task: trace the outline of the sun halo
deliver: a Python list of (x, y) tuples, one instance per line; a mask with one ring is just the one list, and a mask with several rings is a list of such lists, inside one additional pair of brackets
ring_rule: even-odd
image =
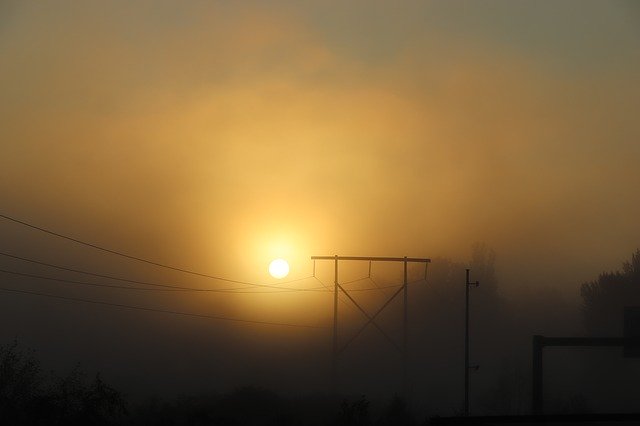
[(271, 276), (277, 279), (281, 279), (287, 276), (289, 272), (289, 265), (287, 261), (281, 258), (277, 258), (272, 261), (269, 266), (269, 272)]

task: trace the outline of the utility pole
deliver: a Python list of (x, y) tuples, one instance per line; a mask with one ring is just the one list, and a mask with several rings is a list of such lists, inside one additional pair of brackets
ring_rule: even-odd
[(403, 326), (403, 396), (406, 402), (409, 397), (408, 374), (408, 299), (408, 288), (407, 257), (405, 256), (403, 260), (404, 273), (403, 284), (403, 295), (404, 301), (403, 305), (404, 309)]
[[(336, 393), (338, 389), (339, 357), (361, 333), (370, 325), (376, 328), (399, 353), (402, 357), (403, 369), (403, 395), (408, 398), (408, 348), (409, 344), (408, 331), (408, 263), (425, 263), (425, 280), (426, 278), (426, 266), (431, 260), (427, 258), (389, 257), (341, 256), (311, 256), (311, 260), (332, 260), (334, 264), (334, 315), (332, 349), (332, 393)], [(404, 270), (403, 283), (397, 291), (373, 314), (368, 313), (356, 300), (338, 279), (338, 267), (339, 261), (358, 261), (377, 262), (403, 262)], [(363, 314), (367, 321), (341, 345), (338, 336), (338, 298), (340, 292)], [(399, 294), (403, 292), (403, 337), (401, 346), (383, 330), (375, 320)]]
[(338, 256), (336, 255), (334, 259), (334, 313), (333, 336), (332, 366), (332, 385), (332, 393), (335, 394), (337, 390), (337, 369), (338, 347), (338, 292), (339, 288), (338, 279)]
[(469, 364), (469, 292), (470, 286), (479, 287), (479, 281), (471, 282), (469, 280), (470, 269), (466, 269), (465, 299), (465, 390), (464, 413), (465, 417), (469, 415), (469, 371), (472, 367), (477, 370), (478, 366), (471, 367)]

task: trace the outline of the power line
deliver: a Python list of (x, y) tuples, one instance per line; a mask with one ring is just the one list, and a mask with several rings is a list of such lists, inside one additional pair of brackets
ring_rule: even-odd
[(78, 302), (137, 310), (193, 317), (210, 319), (233, 322), (266, 325), (292, 327), (298, 328), (319, 329), (324, 329), (327, 327), (310, 325), (289, 323), (275, 322), (255, 320), (250, 320), (220, 316), (201, 314), (179, 311), (168, 310), (121, 304), (95, 300), (56, 295), (44, 293), (0, 287), (0, 291), (11, 292), (21, 294), (32, 295), (57, 299)]
[(56, 278), (26, 273), (21, 273), (19, 272), (0, 269), (0, 273), (9, 274), (17, 276), (60, 282), (74, 284), (89, 286), (112, 288), (132, 290), (145, 291), (184, 291), (186, 290), (174, 289), (164, 289), (148, 288), (128, 286), (94, 283)]
[[(351, 304), (347, 303), (347, 301), (340, 292), (339, 294), (338, 292), (338, 297), (343, 304), (355, 312), (356, 310)], [(332, 292), (335, 290), (330, 288), (330, 286), (326, 284), (318, 278), (314, 276), (315, 279), (326, 288), (328, 292)]]
[(369, 275), (368, 279), (373, 283), (375, 287), (381, 289), (385, 295), (388, 295), (386, 291), (381, 288), (381, 287), (375, 279), (370, 275)]
[[(348, 290), (357, 292), (368, 291), (382, 290), (396, 288), (402, 286), (402, 284), (395, 284), (384, 286), (380, 286), (373, 282), (377, 286), (373, 287), (361, 288), (352, 289)], [(370, 277), (364, 277), (340, 283), (340, 285), (346, 285), (367, 280), (373, 281)], [(333, 290), (326, 284), (319, 279), (315, 275), (310, 278), (315, 278), (326, 290), (325, 291), (333, 292)], [(412, 282), (411, 285), (416, 282)]]
[[(380, 286), (363, 288), (349, 289), (349, 291), (361, 292), (364, 291), (372, 291), (390, 289), (394, 288), (398, 288), (402, 286), (402, 284), (392, 284), (394, 285)], [(372, 280), (368, 277), (356, 281), (370, 280)], [(355, 281), (350, 281), (352, 282), (341, 283), (339, 284), (344, 285), (349, 284)]]
[(71, 280), (19, 272), (0, 269), (0, 273), (10, 274), (25, 277), (79, 285), (110, 288), (141, 291), (161, 291), (198, 292), (211, 292), (235, 294), (269, 294), (285, 292), (290, 292), (293, 290), (287, 289), (268, 291), (261, 291), (249, 290), (243, 291), (243, 289), (236, 290), (222, 289), (203, 289), (183, 287), (162, 286), (170, 288), (149, 288), (118, 285)]
[[(117, 277), (109, 275), (96, 273), (84, 270), (72, 268), (44, 262), (37, 260), (0, 252), (0, 256), (3, 256), (19, 260), (53, 268), (60, 270), (83, 274), (96, 277), (131, 283), (177, 290), (184, 291), (234, 293), (232, 292), (243, 293), (259, 293), (257, 294), (268, 293), (295, 292), (304, 291), (323, 291), (322, 287), (317, 287), (309, 289), (297, 289), (283, 288), (275, 286), (268, 286), (277, 290), (272, 292), (264, 291), (253, 291), (249, 290), (245, 291), (247, 287), (240, 287), (221, 289), (206, 289), (191, 287), (157, 283), (153, 282), (129, 279)], [(314, 277), (310, 276), (295, 280), (287, 281), (290, 282), (303, 281)], [(74, 281), (60, 280), (59, 281), (73, 282)], [(48, 279), (46, 276), (40, 278)], [(132, 287), (123, 287), (126, 288), (134, 288)], [(11, 273), (11, 271), (3, 271)]]
[[(98, 250), (129, 259), (149, 264), (155, 266), (188, 274), (226, 282), (261, 287), (278, 288), (280, 287), (238, 280), (230, 279), (203, 273), (187, 269), (176, 267), (135, 256), (87, 242), (32, 224), (0, 213), (0, 218), (2, 218), (27, 227), (70, 241)], [(281, 284), (299, 281), (297, 280), (281, 282)]]
[(342, 285), (346, 285), (358, 282), (363, 281), (367, 279), (367, 277), (363, 277), (363, 278), (354, 279), (343, 283), (339, 283)]
[[(172, 266), (131, 255), (77, 239), (18, 219), (0, 213), (0, 218), (64, 239), (89, 247), (129, 259), (134, 260), (170, 270), (221, 281), (250, 286), (276, 289), (279, 292), (284, 292), (283, 288), (275, 285), (261, 284), (252, 282), (230, 279)], [(80, 273), (86, 273), (90, 275), (98, 276), (102, 275), (79, 270), (74, 270), (70, 268), (61, 267), (54, 265), (6, 254), (0, 253), (3, 255), (48, 266)], [(142, 284), (166, 287), (164, 285), (158, 285), (150, 283), (139, 282), (107, 276), (101, 277)], [(355, 289), (352, 291), (368, 291), (382, 289), (399, 287), (396, 285), (391, 286), (360, 289)], [(311, 276), (282, 282), (279, 285), (297, 282), (312, 278), (315, 278), (315, 274)], [(326, 291), (321, 288), (312, 288), (310, 289), (286, 289), (289, 291)], [(182, 288), (183, 290), (203, 291), (202, 289), (188, 288)], [(174, 288), (181, 288), (176, 286), (170, 286)]]

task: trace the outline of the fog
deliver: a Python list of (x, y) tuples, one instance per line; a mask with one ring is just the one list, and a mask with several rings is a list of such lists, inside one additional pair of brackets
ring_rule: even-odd
[[(238, 288), (256, 293), (141, 291), (93, 287), (1, 273), (2, 287), (84, 300), (66, 300), (4, 291), (0, 297), (3, 315), (0, 338), (32, 348), (46, 367), (64, 372), (78, 362), (132, 396), (171, 395), (257, 384), (285, 393), (326, 392), (330, 384), (333, 264), (311, 261), (311, 255), (407, 256), (432, 258), (426, 283), (421, 266), (411, 265), (409, 294), (410, 338), (415, 400), (430, 398), (432, 410), (451, 414), (460, 407), (465, 267), (484, 284), (472, 293), (472, 312), (479, 369), (474, 404), (489, 412), (503, 409), (482, 401), (503, 372), (509, 380), (528, 375), (531, 334), (584, 335), (579, 286), (617, 268), (639, 247), (640, 85), (640, 11), (635, 3), (622, 1), (490, 2), (269, 2), (55, 2), (0, 2), (0, 214), (71, 238), (163, 265), (265, 287), (217, 280), (152, 265), (55, 236), (4, 218), (0, 220), (0, 252), (114, 277), (208, 290)], [(400, 390), (401, 358), (371, 326), (343, 360), (343, 391), (383, 397)], [(343, 282), (364, 278), (350, 288), (397, 285), (402, 282), (402, 266), (351, 262), (340, 268)], [(2, 256), (0, 269), (69, 280), (123, 284)], [(341, 295), (339, 310), (341, 339), (367, 320)], [(401, 340), (402, 304), (396, 299), (379, 321)], [(359, 299), (372, 314), (391, 294), (392, 289), (357, 292)], [(267, 275), (270, 259), (287, 258), (292, 269), (284, 284)], [(175, 314), (177, 312), (290, 325), (257, 324)], [(91, 303), (86, 300), (160, 310), (173, 314)]]

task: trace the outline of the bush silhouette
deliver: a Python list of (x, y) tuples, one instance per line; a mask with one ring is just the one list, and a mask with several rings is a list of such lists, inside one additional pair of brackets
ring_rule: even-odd
[(583, 300), (582, 308), (584, 323), (588, 333), (592, 335), (622, 335), (623, 310), (624, 306), (640, 306), (640, 250), (637, 250), (632, 256), (630, 261), (623, 263), (622, 271), (609, 272), (601, 273), (597, 280), (582, 284), (581, 293)]
[(120, 424), (126, 411), (123, 398), (117, 391), (109, 386), (97, 375), (91, 383), (87, 383), (86, 376), (77, 366), (67, 377), (60, 378), (51, 374), (47, 375), (43, 373), (38, 361), (31, 352), (21, 351), (15, 339), (10, 345), (0, 347), (0, 418), (5, 425), (105, 425)]

